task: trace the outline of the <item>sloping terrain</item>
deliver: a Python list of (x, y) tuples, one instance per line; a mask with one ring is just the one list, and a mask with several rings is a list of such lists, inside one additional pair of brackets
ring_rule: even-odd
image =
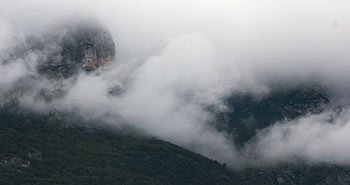
[(241, 145), (252, 138), (258, 130), (268, 127), (278, 121), (291, 120), (303, 115), (320, 113), (327, 110), (330, 101), (326, 94), (320, 86), (308, 87), (302, 86), (294, 89), (278, 89), (274, 90), (265, 97), (261, 99), (257, 99), (253, 96), (247, 95), (238, 95), (230, 97), (225, 101), (230, 110), (221, 113), (217, 115), (218, 128), (232, 133), (237, 144)]
[[(243, 185), (254, 184), (271, 185), (275, 184), (302, 185), (343, 185), (350, 184), (350, 169), (331, 165), (318, 165), (314, 166), (296, 165), (283, 165), (271, 167), (234, 170), (228, 168), (224, 165), (172, 144), (156, 139), (120, 133), (107, 127), (90, 127), (76, 119), (69, 120), (49, 115), (41, 115), (36, 113), (20, 110), (14, 106), (3, 106), (0, 111), (0, 184), (132, 184), (228, 184)], [(269, 97), (264, 100), (253, 103), (242, 103), (245, 99), (234, 99), (233, 106), (239, 102), (243, 108), (236, 106), (236, 111), (249, 110), (249, 115), (257, 115), (256, 120), (266, 123), (283, 118), (282, 113), (274, 110), (281, 110), (281, 106), (285, 107), (286, 97), (294, 101), (299, 100), (306, 105), (299, 95), (304, 94), (305, 101), (312, 101), (316, 99), (327, 101), (324, 96), (313, 91), (296, 91), (278, 96)], [(244, 120), (247, 114), (231, 114), (230, 120)], [(230, 125), (238, 132), (245, 129), (245, 125)], [(251, 132), (265, 125), (249, 130), (248, 135), (239, 135), (246, 141)], [(262, 117), (261, 111), (274, 113)], [(302, 106), (296, 103), (292, 107)], [(293, 114), (287, 115), (294, 115), (294, 111), (288, 108)], [(261, 123), (256, 121), (255, 124)]]
[(48, 116), (29, 113), (10, 113), (6, 110), (2, 109), (0, 113), (0, 184), (4, 185), (9, 184), (231, 184), (235, 177), (224, 166), (216, 162), (169, 143), (154, 139), (126, 136), (105, 128), (89, 128), (78, 126), (68, 121), (52, 119)]

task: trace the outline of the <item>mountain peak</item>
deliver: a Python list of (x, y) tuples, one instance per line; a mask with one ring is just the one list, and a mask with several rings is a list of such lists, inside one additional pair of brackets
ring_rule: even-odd
[(76, 71), (82, 70), (89, 72), (94, 71), (98, 69), (105, 68), (112, 62), (115, 57), (115, 44), (112, 36), (108, 30), (98, 23), (92, 22), (78, 22), (80, 23), (69, 24), (62, 27), (63, 32), (62, 34), (52, 35), (49, 41), (44, 41), (49, 43), (49, 48), (44, 47), (43, 49), (48, 51), (48, 58), (40, 63), (38, 67), (38, 72), (47, 76), (56, 78), (58, 77), (69, 78), (78, 72)]

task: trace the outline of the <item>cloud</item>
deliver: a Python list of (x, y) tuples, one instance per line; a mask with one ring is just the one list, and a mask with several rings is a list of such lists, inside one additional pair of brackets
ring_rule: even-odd
[[(123, 93), (117, 96), (108, 95), (109, 89), (119, 83), (118, 79), (110, 78), (123, 64), (116, 65), (106, 72), (99, 75), (93, 74), (81, 74), (75, 82), (71, 84), (66, 96), (53, 102), (49, 106), (63, 110), (72, 109), (78, 109), (84, 117), (106, 120), (109, 124), (121, 127), (126, 123), (133, 128), (138, 130), (147, 135), (164, 139), (199, 152), (207, 156), (225, 161), (233, 161), (235, 157), (235, 148), (228, 135), (219, 132), (213, 127), (208, 124), (212, 116), (205, 108), (211, 105), (218, 105), (222, 104), (218, 98), (230, 92), (228, 86), (232, 84), (232, 80), (223, 80), (222, 66), (216, 66), (217, 57), (210, 43), (199, 35), (187, 35), (171, 41), (161, 54), (150, 57), (130, 75), (131, 80), (127, 83)], [(221, 84), (227, 82), (231, 84)]]
[(319, 115), (311, 115), (287, 122), (282, 122), (265, 129), (258, 134), (255, 143), (250, 145), (248, 148), (254, 150), (254, 153), (259, 155), (257, 158), (263, 162), (263, 164), (283, 162), (297, 163), (304, 162), (311, 164), (323, 163), (343, 165), (349, 165), (350, 159), (348, 155), (350, 151), (348, 149), (350, 144), (349, 142), (349, 130), (350, 126), (349, 121), (349, 109), (344, 109), (340, 113), (330, 112), (326, 112)]

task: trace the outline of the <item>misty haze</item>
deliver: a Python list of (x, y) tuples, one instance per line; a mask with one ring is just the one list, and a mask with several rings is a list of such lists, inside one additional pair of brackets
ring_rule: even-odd
[(98, 1), (68, 0), (0, 0), (0, 185), (15, 184), (66, 184), (179, 185), (183, 184), (234, 185), (350, 185), (350, 2), (343, 0), (159, 0), (102, 0)]

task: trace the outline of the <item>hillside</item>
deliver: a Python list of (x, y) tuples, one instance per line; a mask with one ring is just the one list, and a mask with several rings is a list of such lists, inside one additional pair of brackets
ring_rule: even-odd
[(105, 128), (90, 128), (79, 126), (69, 122), (51, 119), (47, 116), (28, 113), (10, 113), (6, 110), (2, 109), (0, 113), (0, 184), (4, 185), (9, 184), (232, 184), (233, 176), (224, 166), (216, 162), (169, 143), (155, 139), (126, 136)]
[[(156, 139), (127, 134), (122, 134), (118, 131), (104, 127), (90, 127), (76, 119), (64, 119), (21, 110), (13, 106), (3, 106), (0, 111), (0, 184), (6, 185), (11, 184), (175, 184), (216, 184), (220, 185), (228, 184), (243, 185), (256, 184), (271, 185), (276, 184), (297, 185), (345, 185), (350, 183), (350, 169), (331, 165), (319, 165), (313, 166), (280, 164), (280, 166), (235, 170), (229, 169), (224, 165), (172, 144)], [(256, 107), (270, 105), (272, 98), (268, 98), (258, 104), (244, 104), (245, 106)], [(274, 97), (283, 102), (283, 98)], [(277, 109), (279, 104), (274, 103)]]
[(321, 87), (317, 86), (311, 87), (301, 86), (293, 89), (274, 89), (265, 97), (261, 99), (257, 99), (253, 96), (249, 95), (237, 95), (227, 98), (226, 104), (229, 108), (228, 111), (220, 112), (217, 116), (218, 129), (224, 130), (232, 133), (237, 144), (242, 145), (253, 137), (259, 129), (265, 128), (273, 124), (278, 121), (291, 120), (307, 114), (317, 114), (327, 110), (330, 101), (327, 95)]

